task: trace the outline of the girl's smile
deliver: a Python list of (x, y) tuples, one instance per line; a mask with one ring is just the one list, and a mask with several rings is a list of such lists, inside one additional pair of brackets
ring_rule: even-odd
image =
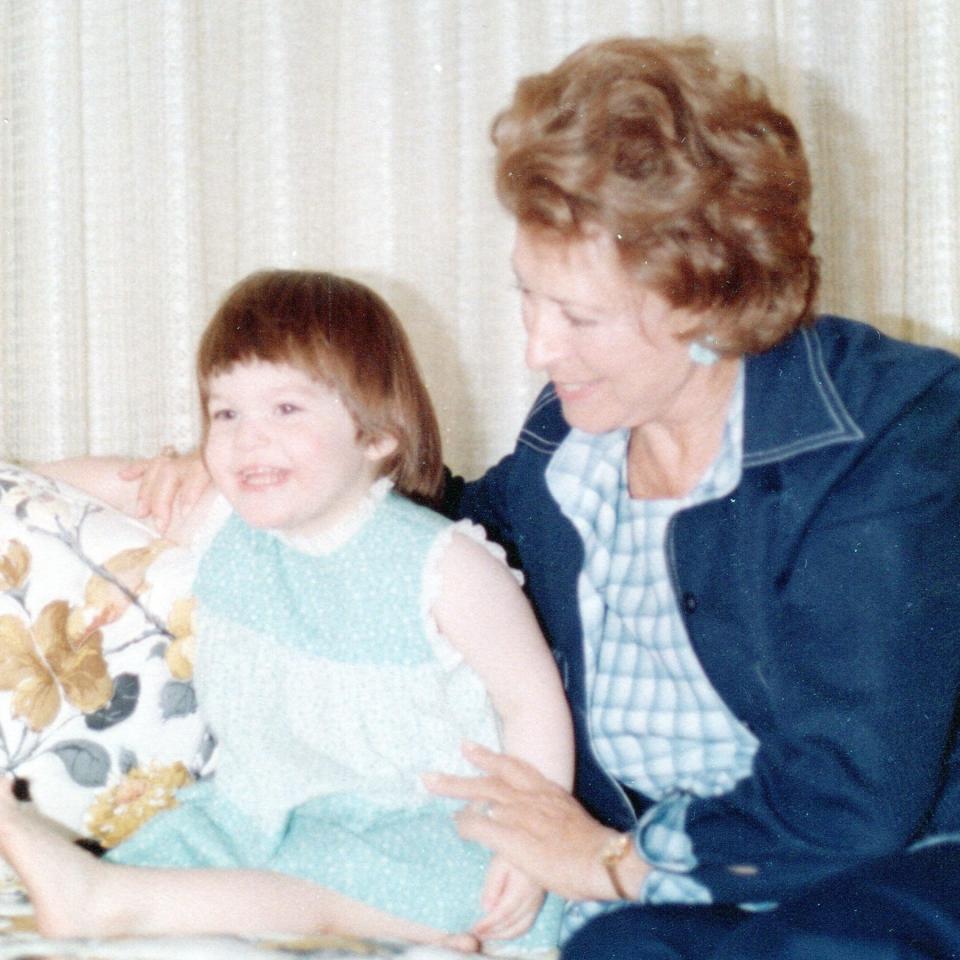
[(301, 536), (315, 535), (333, 526), (358, 506), (378, 475), (378, 463), (393, 450), (394, 442), (389, 436), (373, 443), (359, 442), (354, 419), (336, 390), (292, 365), (255, 361), (235, 365), (210, 378), (208, 411), (209, 424), (204, 453), (213, 482), (242, 517), (254, 527), (275, 529)]
[(284, 482), (290, 476), (289, 471), (265, 467), (254, 467), (240, 471), (239, 478), (243, 486), (261, 489), (278, 485)]

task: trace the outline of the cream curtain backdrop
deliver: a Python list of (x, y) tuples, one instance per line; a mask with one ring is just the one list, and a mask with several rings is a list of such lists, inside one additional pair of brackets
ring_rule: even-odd
[(443, 423), (448, 462), (471, 475), (507, 450), (539, 383), (523, 369), (523, 340), (508, 262), (511, 227), (492, 196), (488, 126), (520, 75), (548, 67), (585, 40), (622, 32), (669, 35), (705, 32), (760, 73), (803, 130), (816, 177), (815, 221), (825, 274), (821, 308), (863, 318), (910, 339), (960, 347), (960, 230), (958, 226), (960, 119), (960, 5), (954, 0), (292, 0), (0, 0), (2, 286), (0, 302), (0, 457), (49, 458), (88, 452), (153, 453), (163, 442), (192, 446), (198, 429), (191, 364), (196, 337), (225, 288), (253, 268), (302, 265), (344, 272), (370, 283), (394, 303), (410, 328)]

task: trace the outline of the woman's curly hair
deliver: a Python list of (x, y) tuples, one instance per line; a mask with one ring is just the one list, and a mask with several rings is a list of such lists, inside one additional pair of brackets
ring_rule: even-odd
[(614, 38), (581, 47), (551, 71), (520, 79), (511, 105), (494, 119), (491, 136), (497, 148), (496, 185), (500, 200), (523, 225), (545, 227), (571, 239), (598, 227), (616, 239), (623, 263), (640, 284), (649, 286), (675, 306), (693, 315), (695, 325), (677, 333), (694, 338), (713, 337), (720, 350), (731, 353), (762, 352), (811, 319), (819, 275), (809, 220), (810, 176), (801, 141), (792, 120), (771, 105), (763, 85), (744, 73), (724, 66), (705, 39), (670, 42), (640, 38)]

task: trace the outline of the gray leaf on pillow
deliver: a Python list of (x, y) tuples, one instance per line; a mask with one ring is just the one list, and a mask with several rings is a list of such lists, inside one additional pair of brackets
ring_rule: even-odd
[(120, 773), (125, 775), (139, 766), (139, 762), (136, 753), (128, 749), (122, 749), (119, 754), (117, 759), (117, 763)]
[(160, 702), (163, 719), (185, 716), (196, 712), (197, 708), (196, 696), (192, 684), (178, 681), (169, 681), (163, 687), (160, 697)]
[(102, 708), (86, 716), (85, 721), (87, 727), (95, 731), (104, 730), (121, 722), (134, 713), (139, 699), (140, 689), (140, 679), (136, 674), (128, 673), (122, 673), (114, 679), (112, 696), (110, 701)]
[(110, 758), (108, 753), (101, 745), (89, 740), (74, 739), (59, 742), (50, 749), (62, 761), (67, 772), (74, 782), (85, 787), (98, 787), (106, 784), (110, 767)]

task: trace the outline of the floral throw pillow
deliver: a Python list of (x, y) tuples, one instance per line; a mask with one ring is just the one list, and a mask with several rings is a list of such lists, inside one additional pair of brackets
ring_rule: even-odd
[(30, 782), (30, 795), (40, 812), (107, 847), (115, 845), (155, 811), (172, 803), (175, 788), (206, 773), (214, 745), (199, 716), (192, 684), (192, 584), (196, 559), (190, 552), (158, 537), (148, 528), (72, 488), (13, 465), (0, 463), (0, 769)]

